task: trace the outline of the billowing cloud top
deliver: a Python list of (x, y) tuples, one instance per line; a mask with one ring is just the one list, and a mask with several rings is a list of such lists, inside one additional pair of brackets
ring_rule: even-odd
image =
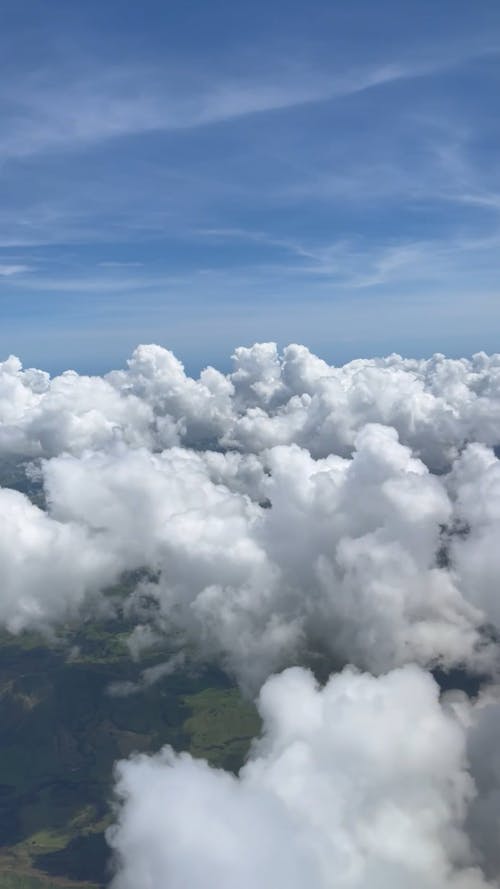
[(70, 371), (52, 379), (44, 372), (22, 369), (18, 359), (11, 357), (0, 365), (1, 453), (52, 456), (65, 450), (77, 454), (88, 448), (103, 449), (120, 440), (133, 447), (142, 445), (157, 450), (176, 443), (189, 447), (230, 447), (243, 452), (258, 452), (273, 445), (294, 443), (309, 450), (315, 458), (335, 453), (346, 457), (352, 452), (357, 432), (369, 421), (395, 427), (402, 443), (409, 445), (431, 469), (444, 469), (467, 441), (478, 441), (494, 447), (500, 442), (500, 356), (475, 355), (473, 359), (450, 360), (439, 354), (428, 360), (412, 360), (393, 355), (384, 359), (358, 360), (341, 367), (331, 367), (303, 346), (289, 345), (280, 356), (273, 342), (235, 349), (233, 372), (225, 376), (209, 366), (196, 381), (185, 374), (183, 366), (172, 353), (156, 345), (138, 346), (128, 364), (128, 370), (111, 372), (104, 377), (83, 377)]

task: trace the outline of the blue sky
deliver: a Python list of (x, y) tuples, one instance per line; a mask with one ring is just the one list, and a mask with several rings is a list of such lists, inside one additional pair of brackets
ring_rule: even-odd
[(0, 83), (0, 356), (17, 353), (27, 365), (97, 371), (121, 364), (137, 342), (157, 342), (174, 349), (193, 371), (209, 362), (224, 366), (234, 346), (259, 340), (302, 341), (331, 361), (394, 351), (422, 356), (438, 350), (454, 355), (500, 350), (500, 4), (495, 0), (309, 2), (193, 0), (136, 3), (5, 0), (0, 9), (2, 76)]

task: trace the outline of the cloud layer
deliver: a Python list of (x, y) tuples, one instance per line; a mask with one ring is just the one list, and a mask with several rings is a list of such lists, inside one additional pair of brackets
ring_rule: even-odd
[[(147, 568), (149, 580), (144, 579), (125, 605), (138, 620), (193, 646), (202, 657), (220, 659), (248, 690), (257, 690), (272, 670), (324, 656), (333, 667), (349, 663), (379, 673), (413, 660), (425, 665), (463, 665), (480, 672), (497, 669), (491, 628), (500, 627), (495, 580), (499, 568), (494, 541), (500, 514), (500, 467), (492, 446), (500, 436), (498, 385), (500, 358), (477, 355), (472, 361), (450, 361), (440, 356), (426, 362), (391, 358), (332, 368), (300, 346), (289, 346), (280, 359), (272, 343), (235, 351), (235, 370), (227, 377), (210, 367), (196, 381), (186, 376), (175, 355), (157, 346), (138, 347), (126, 370), (91, 379), (69, 372), (52, 380), (41, 371), (23, 371), (15, 358), (2, 364), (0, 440), (5, 460), (43, 458), (38, 469), (44, 484), (47, 513), (39, 510), (20, 495), (3, 491), (6, 526), (14, 527), (20, 510), (26, 531), (17, 549), (4, 548), (4, 575), (13, 579), (0, 603), (0, 620), (15, 629), (65, 618), (126, 572)], [(69, 583), (68, 564), (80, 580)], [(42, 584), (33, 584), (31, 571), (41, 576)], [(16, 571), (17, 560), (33, 568)]]
[(358, 360), (341, 367), (329, 366), (303, 346), (289, 345), (280, 356), (274, 343), (262, 343), (234, 350), (234, 371), (226, 376), (208, 366), (196, 380), (187, 376), (181, 363), (170, 351), (154, 345), (137, 347), (125, 370), (98, 377), (83, 377), (71, 371), (52, 379), (42, 371), (22, 370), (19, 360), (12, 357), (0, 365), (0, 453), (50, 457), (65, 451), (77, 454), (88, 448), (103, 449), (120, 440), (133, 447), (141, 445), (158, 450), (176, 443), (195, 448), (218, 447), (253, 453), (275, 445), (295, 443), (308, 449), (315, 458), (335, 453), (346, 457), (352, 452), (357, 433), (368, 421), (395, 427), (402, 443), (411, 447), (431, 469), (443, 471), (468, 440), (495, 446), (500, 443), (500, 356), (480, 353), (472, 359), (450, 360), (439, 354), (428, 360), (413, 360), (394, 355), (384, 359)]
[[(474, 705), (458, 694), (443, 702), (428, 669), (458, 667), (498, 681), (500, 484), (500, 356), (420, 361), (391, 356), (332, 368), (302, 346), (291, 345), (280, 356), (274, 343), (235, 349), (233, 373), (225, 375), (210, 367), (192, 380), (172, 353), (158, 346), (139, 346), (124, 370), (87, 378), (70, 371), (53, 379), (10, 358), (0, 366), (0, 451), (4, 468), (43, 486), (43, 509), (19, 491), (0, 487), (0, 622), (14, 633), (26, 628), (44, 629), (112, 605), (104, 591), (127, 573), (139, 578), (131, 592), (125, 589), (119, 605), (135, 626), (129, 643), (133, 655), (164, 637), (172, 660), (143, 673), (141, 683), (109, 689), (114, 694), (136, 693), (189, 656), (221, 663), (251, 696), (258, 693), (265, 731), (238, 777), (209, 769), (208, 764), (169, 751), (120, 763), (117, 773), (117, 822), (109, 837), (117, 853), (116, 889), (245, 886), (293, 887), (479, 889), (498, 884), (499, 768), (495, 742), (499, 711), (494, 683)], [(322, 689), (295, 663), (334, 675)]]

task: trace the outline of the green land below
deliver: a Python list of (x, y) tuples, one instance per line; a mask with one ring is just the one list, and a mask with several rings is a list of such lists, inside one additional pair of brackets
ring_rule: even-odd
[(244, 761), (252, 739), (259, 731), (258, 715), (225, 674), (214, 668), (186, 665), (151, 686), (130, 695), (110, 695), (110, 683), (135, 681), (141, 670), (166, 660), (171, 652), (153, 651), (139, 664), (134, 664), (126, 643), (127, 629), (118, 619), (86, 623), (73, 630), (67, 627), (51, 642), (36, 634), (0, 635), (0, 889), (96, 889), (107, 884), (111, 876), (109, 854), (104, 833), (112, 818), (113, 763), (135, 752), (155, 752), (166, 744), (207, 759), (212, 764), (236, 772)]

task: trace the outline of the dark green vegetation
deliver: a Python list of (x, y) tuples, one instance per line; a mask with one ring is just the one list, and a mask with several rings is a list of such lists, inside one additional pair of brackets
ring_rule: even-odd
[(88, 623), (75, 630), (65, 629), (64, 634), (50, 642), (28, 632), (18, 637), (0, 633), (0, 889), (47, 889), (103, 886), (109, 878), (108, 852), (103, 833), (109, 823), (113, 762), (135, 751), (155, 751), (167, 743), (206, 758), (215, 765), (237, 770), (244, 760), (251, 740), (260, 728), (254, 707), (243, 701), (229, 679), (217, 669), (184, 666), (152, 686), (126, 696), (109, 695), (110, 682), (136, 681), (142, 668), (167, 660), (169, 652), (155, 651), (139, 665), (133, 663), (125, 642), (127, 627), (117, 619), (101, 623)]
[(12, 488), (24, 494), (36, 505), (41, 508), (45, 508), (45, 495), (41, 479), (37, 470), (38, 465), (36, 461), (12, 460), (0, 459), (0, 486), (6, 488)]

